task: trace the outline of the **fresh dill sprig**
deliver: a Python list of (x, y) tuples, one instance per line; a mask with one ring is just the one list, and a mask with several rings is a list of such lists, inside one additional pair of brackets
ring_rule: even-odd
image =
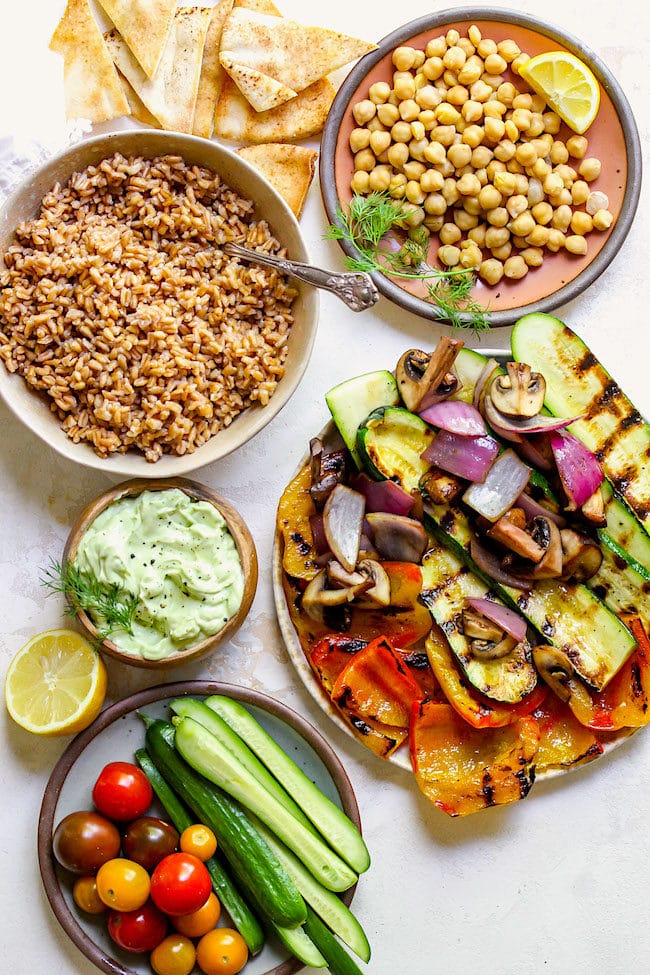
[(337, 208), (336, 223), (329, 226), (324, 235), (325, 239), (345, 240), (355, 248), (359, 257), (346, 257), (346, 265), (351, 271), (378, 272), (400, 278), (424, 281), (430, 298), (454, 328), (472, 328), (477, 334), (490, 328), (489, 311), (470, 296), (476, 279), (474, 270), (462, 268), (443, 270), (430, 266), (427, 260), (430, 237), (426, 228), (420, 227), (410, 231), (403, 244), (397, 249), (384, 239), (392, 229), (405, 229), (404, 224), (409, 212), (400, 201), (394, 200), (385, 193), (374, 192), (365, 197), (355, 193), (351, 200), (347, 211)]
[(82, 572), (72, 563), (68, 562), (64, 564), (52, 559), (41, 579), (42, 584), (52, 592), (59, 592), (65, 595), (69, 604), (67, 610), (68, 615), (75, 616), (81, 611), (88, 612), (97, 628), (99, 641), (107, 638), (118, 628), (132, 634), (132, 625), (137, 613), (138, 605), (138, 598), (115, 584), (103, 585), (93, 576)]

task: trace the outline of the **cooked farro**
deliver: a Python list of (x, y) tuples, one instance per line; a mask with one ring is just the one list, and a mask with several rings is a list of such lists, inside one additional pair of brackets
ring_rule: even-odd
[(43, 199), (39, 216), (16, 229), (16, 243), (6, 252), (0, 276), (0, 355), (9, 371), (20, 373), (31, 387), (46, 396), (64, 431), (74, 442), (87, 441), (101, 457), (131, 449), (142, 451), (148, 461), (156, 461), (164, 453), (184, 454), (197, 448), (252, 404), (266, 405), (283, 374), (295, 294), (285, 277), (270, 269), (241, 265), (221, 248), (228, 239), (275, 254), (282, 251), (265, 222), (253, 219), (253, 203), (238, 196), (215, 174), (175, 156), (126, 158), (117, 154), (55, 186)]

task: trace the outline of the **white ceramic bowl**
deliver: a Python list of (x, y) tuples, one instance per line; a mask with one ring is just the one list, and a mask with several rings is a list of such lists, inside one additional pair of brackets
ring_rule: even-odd
[[(116, 153), (149, 157), (166, 154), (179, 154), (188, 162), (201, 165), (219, 174), (225, 182), (242, 196), (255, 201), (255, 217), (266, 221), (291, 258), (309, 263), (310, 259), (297, 221), (286, 203), (254, 167), (232, 151), (209, 141), (187, 135), (149, 130), (131, 130), (102, 135), (79, 143), (56, 155), (22, 183), (9, 198), (0, 211), (0, 256), (12, 245), (15, 227), (37, 215), (43, 197), (56, 183), (66, 181), (70, 175)], [(133, 451), (101, 459), (88, 444), (75, 444), (64, 433), (45, 399), (30, 389), (20, 375), (10, 374), (0, 362), (0, 395), (11, 410), (29, 429), (63, 456), (77, 463), (113, 474), (131, 477), (165, 477), (185, 474), (222, 458), (248, 441), (266, 425), (287, 403), (301, 379), (309, 360), (317, 328), (319, 303), (317, 291), (296, 283), (298, 294), (293, 306), (294, 322), (289, 339), (285, 373), (268, 405), (251, 407), (195, 451), (181, 456), (165, 454), (155, 463), (148, 463), (141, 453)]]

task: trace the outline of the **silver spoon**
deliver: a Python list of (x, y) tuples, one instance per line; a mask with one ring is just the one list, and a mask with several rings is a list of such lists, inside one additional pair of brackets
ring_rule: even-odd
[(313, 266), (253, 250), (231, 242), (224, 244), (224, 250), (228, 255), (265, 266), (275, 268), (312, 286), (330, 291), (343, 301), (352, 311), (359, 312), (373, 306), (379, 298), (379, 292), (369, 274), (363, 272), (353, 273), (330, 272)]

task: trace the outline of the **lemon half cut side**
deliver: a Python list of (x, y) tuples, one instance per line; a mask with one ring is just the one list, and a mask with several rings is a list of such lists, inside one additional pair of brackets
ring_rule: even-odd
[(585, 133), (597, 115), (600, 103), (600, 86), (595, 76), (588, 66), (573, 54), (565, 51), (549, 51), (535, 56), (522, 64), (519, 70), (520, 76), (535, 90), (572, 130), (579, 134)]

